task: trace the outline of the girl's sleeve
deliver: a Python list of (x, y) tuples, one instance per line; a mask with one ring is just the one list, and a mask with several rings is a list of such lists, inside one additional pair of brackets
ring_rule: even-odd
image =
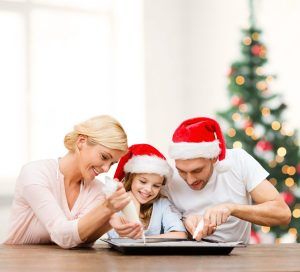
[(119, 236), (117, 232), (113, 229), (109, 231), (108, 230), (107, 234), (110, 239), (115, 238), (119, 238)]
[(78, 219), (74, 220), (68, 220), (68, 219), (58, 204), (56, 199), (52, 193), (51, 190), (47, 184), (45, 175), (40, 171), (33, 171), (30, 169), (24, 167), (21, 172), (19, 178), (21, 182), (25, 180), (31, 182), (23, 182), (22, 195), (29, 205), (39, 220), (47, 230), (53, 242), (64, 248), (71, 248), (83, 243), (79, 236), (78, 229)]
[(181, 214), (171, 202), (167, 199), (162, 199), (161, 205), (163, 210), (162, 219), (162, 225), (164, 232), (165, 233), (173, 231), (179, 231), (186, 232), (186, 230), (181, 219), (182, 219), (182, 215)]

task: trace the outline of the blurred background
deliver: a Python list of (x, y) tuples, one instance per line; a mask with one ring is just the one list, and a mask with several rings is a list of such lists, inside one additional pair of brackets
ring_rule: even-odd
[[(16, 178), (21, 166), (28, 161), (46, 158), (55, 158), (64, 154), (63, 137), (75, 124), (95, 115), (111, 114), (121, 122), (128, 134), (129, 143), (146, 142), (153, 144), (166, 154), (173, 130), (186, 118), (205, 115), (217, 118), (217, 113), (232, 106), (232, 98), (228, 90), (231, 63), (241, 58), (241, 42), (244, 38), (241, 30), (249, 27), (249, 1), (245, 0), (40, 0), (0, 0), (0, 88), (1, 92), (0, 115), (2, 154), (0, 161), (0, 242), (4, 240)], [(267, 48), (267, 61), (264, 66), (264, 72), (278, 76), (271, 83), (272, 94), (278, 94), (287, 107), (279, 117), (292, 129), (299, 129), (300, 73), (299, 67), (300, 59), (300, 0), (260, 0), (253, 2), (256, 25), (262, 30), (259, 38)], [(297, 226), (285, 230), (297, 236)], [(299, 147), (299, 136), (295, 135), (295, 144)], [(293, 215), (296, 220), (300, 217), (300, 210)], [(296, 179), (290, 187), (298, 187)], [(261, 229), (265, 235), (270, 229)]]

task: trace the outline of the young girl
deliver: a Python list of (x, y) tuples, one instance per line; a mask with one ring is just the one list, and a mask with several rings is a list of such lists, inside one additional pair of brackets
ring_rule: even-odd
[[(165, 158), (159, 151), (152, 146), (147, 144), (137, 144), (130, 147), (128, 153), (122, 157), (116, 170), (115, 177), (124, 183), (125, 190), (129, 192), (136, 206), (143, 228), (145, 236), (157, 237), (180, 238), (186, 238), (186, 230), (181, 220), (181, 215), (170, 202), (167, 198), (161, 195), (161, 189), (171, 175), (172, 171)], [(124, 237), (137, 238), (141, 238), (142, 232), (139, 228), (137, 231), (126, 232), (126, 224), (128, 223), (120, 213), (113, 216), (110, 222), (114, 230), (107, 232), (110, 238)]]

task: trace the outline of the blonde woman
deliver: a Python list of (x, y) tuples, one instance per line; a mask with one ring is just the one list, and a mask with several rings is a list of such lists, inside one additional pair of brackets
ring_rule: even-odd
[[(122, 181), (125, 188), (130, 194), (136, 206), (144, 232), (146, 237), (165, 238), (187, 238), (186, 230), (181, 220), (181, 215), (170, 202), (167, 198), (161, 195), (162, 186), (166, 184), (167, 180), (170, 176), (171, 170), (164, 156), (157, 149), (150, 145), (146, 144), (137, 144), (130, 147), (128, 153), (121, 158), (114, 177)], [(115, 214), (112, 218), (110, 222), (114, 229), (108, 232), (109, 237), (114, 238), (120, 237), (141, 238), (142, 233), (141, 228), (130, 226), (128, 222), (119, 214)]]
[(101, 173), (107, 172), (113, 164), (117, 162), (121, 156), (127, 152), (127, 136), (121, 125), (113, 118), (109, 116), (98, 116), (74, 126), (74, 130), (65, 136), (64, 144), (68, 151), (66, 155), (58, 159), (41, 160), (29, 163), (23, 167), (17, 180), (11, 216), (11, 224), (6, 244), (43, 244), (54, 243), (63, 248), (70, 248), (78, 246), (91, 244), (111, 228), (109, 222), (112, 215), (120, 210), (129, 203), (130, 197), (120, 183), (116, 192), (106, 199), (102, 191), (102, 184), (95, 177)]

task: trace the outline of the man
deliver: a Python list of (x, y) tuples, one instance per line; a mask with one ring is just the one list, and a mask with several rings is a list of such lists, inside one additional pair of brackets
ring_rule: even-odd
[[(289, 224), (291, 216), (290, 210), (275, 188), (266, 178), (268, 174), (264, 168), (252, 157), (242, 149), (226, 149), (224, 139), (218, 123), (213, 119), (202, 117), (185, 120), (174, 132), (172, 145), (170, 147), (170, 157), (175, 159), (176, 169), (172, 180), (166, 184), (166, 192), (175, 205), (183, 214), (185, 225), (191, 236), (196, 235), (195, 239), (199, 240), (207, 236), (211, 239), (223, 242), (234, 241), (242, 241), (248, 244), (250, 237), (251, 223), (266, 226)], [(201, 219), (205, 220), (203, 228), (198, 234), (194, 232)], [(255, 205), (251, 204), (253, 199)]]

